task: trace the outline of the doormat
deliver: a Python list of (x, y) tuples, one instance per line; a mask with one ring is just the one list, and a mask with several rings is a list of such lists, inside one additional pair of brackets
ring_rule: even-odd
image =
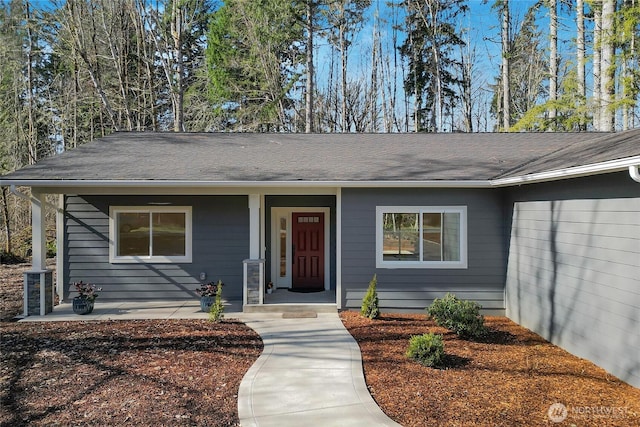
[(288, 288), (289, 293), (290, 292), (301, 293), (308, 293), (323, 292), (324, 290), (325, 289), (311, 288)]
[(317, 318), (317, 313), (312, 311), (301, 311), (299, 312), (284, 312), (282, 316), (282, 318), (286, 319), (307, 318)]

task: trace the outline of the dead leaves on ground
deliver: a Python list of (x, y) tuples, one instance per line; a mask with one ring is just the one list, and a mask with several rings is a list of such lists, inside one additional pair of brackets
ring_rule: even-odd
[(241, 378), (262, 352), (262, 342), (256, 333), (239, 322), (210, 323), (204, 320), (145, 320), (139, 321), (0, 323), (2, 338), (0, 345), (0, 425), (12, 426), (63, 425), (167, 425), (230, 426), (239, 424), (237, 412), (237, 392)]

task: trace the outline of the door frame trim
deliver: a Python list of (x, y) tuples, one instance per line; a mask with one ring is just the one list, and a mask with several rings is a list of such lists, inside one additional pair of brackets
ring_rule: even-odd
[[(292, 213), (319, 212), (324, 213), (324, 237), (325, 241), (324, 250), (324, 290), (329, 290), (331, 277), (330, 240), (331, 219), (330, 218), (330, 207), (271, 207), (271, 276), (275, 286), (281, 288), (292, 288), (291, 249)], [(279, 226), (278, 221), (283, 215), (287, 215), (287, 248), (286, 259), (287, 279), (278, 283), (279, 261), (279, 249), (280, 240), (278, 237)]]

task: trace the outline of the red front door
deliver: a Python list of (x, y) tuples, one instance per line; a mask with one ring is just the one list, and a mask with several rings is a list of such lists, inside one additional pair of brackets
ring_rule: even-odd
[(292, 287), (299, 289), (324, 289), (324, 213), (318, 212), (304, 213), (294, 212), (292, 218), (292, 269), (293, 273), (292, 278)]

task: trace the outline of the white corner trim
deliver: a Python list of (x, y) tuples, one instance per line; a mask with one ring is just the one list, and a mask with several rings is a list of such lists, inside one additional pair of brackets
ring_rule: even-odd
[(628, 169), (629, 171), (630, 177), (635, 181), (639, 183), (640, 183), (640, 164), (636, 165), (630, 165)]
[(640, 162), (640, 156), (633, 157), (621, 160), (621, 159), (604, 162), (561, 169), (553, 170), (525, 175), (496, 179), (491, 181), (492, 185), (496, 187), (503, 187), (524, 184), (558, 180), (563, 179), (620, 171), (630, 168), (632, 166), (636, 167)]

